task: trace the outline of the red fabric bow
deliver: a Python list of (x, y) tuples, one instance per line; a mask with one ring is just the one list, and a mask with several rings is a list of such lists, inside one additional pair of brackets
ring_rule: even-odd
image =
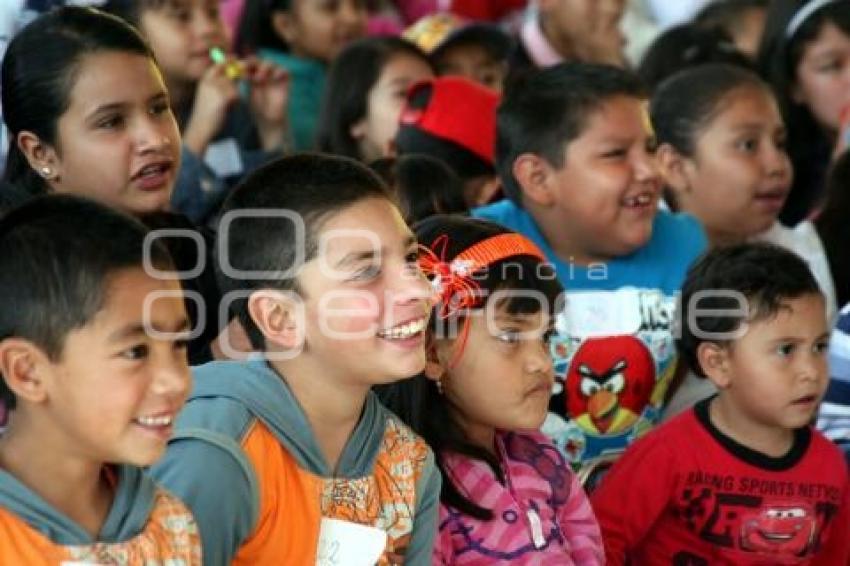
[(439, 304), (438, 317), (445, 319), (463, 312), (476, 306), (480, 297), (480, 287), (471, 277), (475, 270), (480, 268), (469, 261), (457, 260), (448, 263), (445, 259), (448, 240), (447, 235), (442, 235), (433, 242), (432, 247), (420, 246), (419, 265), (422, 271), (431, 282), (435, 292), (435, 303)]

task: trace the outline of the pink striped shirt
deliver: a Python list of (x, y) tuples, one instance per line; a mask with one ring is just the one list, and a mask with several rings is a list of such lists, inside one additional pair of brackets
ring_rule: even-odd
[(435, 542), (434, 565), (453, 564), (467, 566), (503, 564), (531, 566), (595, 566), (605, 563), (603, 545), (599, 527), (584, 491), (562, 456), (545, 436), (537, 432), (509, 433), (498, 433), (496, 441), (506, 482), (503, 486), (486, 462), (454, 454), (443, 454), (447, 474), (458, 490), (472, 501), (493, 512), (493, 520), (483, 521), (464, 515), (452, 508), (441, 504), (438, 536)]

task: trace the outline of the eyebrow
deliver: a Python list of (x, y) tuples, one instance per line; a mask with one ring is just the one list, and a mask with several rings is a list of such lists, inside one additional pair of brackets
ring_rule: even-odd
[[(336, 268), (344, 267), (359, 263), (364, 261), (373, 259), (377, 256), (386, 254), (386, 248), (382, 246), (377, 255), (374, 249), (363, 251), (359, 251), (351, 252), (342, 257), (335, 265)], [(406, 250), (414, 246), (417, 242), (415, 235), (409, 234), (404, 242), (403, 248)]]
[[(778, 337), (772, 340), (771, 343), (775, 343), (790, 342), (799, 343), (807, 341), (804, 337), (787, 335)], [(818, 342), (830, 339), (830, 333), (826, 332), (819, 336), (813, 341)]]
[(147, 329), (151, 328), (157, 332), (174, 334), (188, 331), (190, 327), (190, 323), (189, 319), (184, 317), (174, 324), (169, 327), (153, 323), (149, 326), (139, 323), (134, 323), (117, 330), (110, 335), (108, 339), (111, 342), (119, 342), (139, 336), (148, 336)]
[[(97, 107), (89, 113), (89, 118), (94, 118), (101, 114), (108, 113), (106, 112), (121, 111), (132, 105), (130, 103), (124, 102), (116, 102), (114, 103), (108, 103)], [(149, 104), (153, 102), (169, 99), (164, 91), (160, 91), (149, 98), (146, 102)]]

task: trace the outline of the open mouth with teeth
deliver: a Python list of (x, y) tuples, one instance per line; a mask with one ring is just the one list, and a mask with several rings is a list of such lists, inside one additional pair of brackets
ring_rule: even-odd
[(173, 415), (163, 415), (159, 416), (144, 416), (136, 418), (133, 422), (136, 424), (146, 428), (158, 429), (170, 427), (173, 421)]
[(654, 201), (653, 195), (649, 193), (643, 193), (641, 194), (623, 199), (622, 203), (624, 207), (631, 208), (643, 208), (648, 207), (652, 205)]
[(382, 339), (398, 341), (411, 339), (422, 334), (427, 324), (427, 318), (422, 318), (411, 321), (378, 331), (377, 336)]
[(173, 166), (168, 162), (159, 162), (150, 164), (142, 168), (133, 176), (133, 180), (140, 186), (145, 189), (155, 189), (161, 187), (167, 179), (167, 175)]

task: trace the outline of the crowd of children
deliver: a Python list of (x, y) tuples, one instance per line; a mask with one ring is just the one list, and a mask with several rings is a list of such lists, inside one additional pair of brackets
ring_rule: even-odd
[(386, 1), (346, 0), (23, 0), (7, 11), (0, 88), (7, 144), (0, 201), (0, 564), (238, 565), (733, 564), (850, 565), (850, 264), (847, 259), (850, 167), (850, 0), (719, 0), (692, 5), (694, 17), (661, 33), (632, 71), (627, 48), (639, 3), (625, 0)]

